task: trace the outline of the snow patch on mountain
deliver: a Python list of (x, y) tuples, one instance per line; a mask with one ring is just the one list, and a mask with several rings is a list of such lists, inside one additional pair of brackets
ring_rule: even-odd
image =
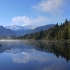
[(6, 29), (16, 30), (14, 31), (19, 30), (23, 30), (34, 29), (38, 27), (39, 26), (33, 25), (29, 25), (23, 26), (14, 25), (10, 26), (5, 26)]

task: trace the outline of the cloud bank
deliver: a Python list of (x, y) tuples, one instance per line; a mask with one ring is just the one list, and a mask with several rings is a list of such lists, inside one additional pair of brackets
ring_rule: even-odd
[(45, 22), (49, 19), (46, 17), (40, 16), (36, 18), (30, 18), (26, 16), (16, 16), (18, 17), (14, 17), (12, 20), (12, 25), (20, 25), (24, 26), (24, 25), (37, 24), (42, 24), (40, 23)]
[(60, 8), (62, 7), (63, 1), (64, 0), (43, 0), (37, 5), (33, 6), (34, 9), (45, 12), (51, 13), (60, 12), (61, 11)]
[[(60, 20), (62, 19), (60, 19), (63, 11), (63, 9), (62, 9), (64, 5), (65, 1), (66, 0), (41, 0), (38, 4), (32, 7), (32, 9), (39, 10), (36, 12), (40, 12), (40, 11), (43, 13), (39, 15), (41, 16), (37, 16), (37, 18), (32, 17), (34, 18), (32, 18), (28, 16), (21, 16), (13, 17), (12, 20), (11, 25), (23, 25), (21, 26), (28, 25), (44, 25), (46, 23), (47, 24), (48, 23), (52, 23), (52, 22), (56, 23)], [(50, 14), (50, 18), (49, 16), (45, 16), (47, 15)], [(44, 12), (45, 14), (44, 16), (43, 14)]]

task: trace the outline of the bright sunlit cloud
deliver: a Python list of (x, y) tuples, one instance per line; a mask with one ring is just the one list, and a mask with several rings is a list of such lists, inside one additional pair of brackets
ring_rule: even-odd
[(13, 25), (45, 25), (53, 23), (57, 24), (55, 23), (60, 23), (64, 22), (65, 18), (66, 19), (70, 20), (70, 15), (69, 17), (70, 9), (69, 10), (70, 3), (69, 5), (70, 1), (68, 0), (28, 0), (30, 1), (26, 0), (21, 0), (21, 2), (18, 0), (17, 1), (16, 3), (16, 0), (9, 0), (11, 1), (7, 0), (9, 1), (3, 0), (5, 1), (0, 0), (0, 10), (1, 8), (0, 13), (0, 25), (6, 26)]
[(26, 25), (37, 24), (35, 25), (39, 24), (37, 25), (42, 24), (42, 22), (45, 22), (49, 19), (46, 17), (40, 16), (36, 18), (30, 18), (26, 16), (16, 16), (18, 17), (14, 17), (12, 20), (12, 24), (10, 25), (22, 25), (22, 26)]
[[(12, 18), (12, 22), (11, 25), (23, 25), (21, 26), (28, 25), (42, 25), (46, 24), (47, 25), (49, 23), (57, 23), (57, 21), (59, 21), (62, 16), (61, 17), (63, 10), (62, 9), (64, 5), (65, 1), (66, 0), (40, 0), (42, 1), (38, 2), (39, 3), (31, 8), (37, 10), (37, 13), (39, 11), (40, 12), (41, 10), (42, 14), (41, 13), (40, 16), (35, 17), (37, 18), (26, 16), (17, 16)], [(50, 14), (50, 16), (46, 16), (48, 14)], [(43, 13), (45, 13), (45, 17), (43, 14)], [(59, 14), (60, 14), (60, 15), (59, 16)], [(56, 18), (56, 19), (55, 20), (55, 18)]]
[(32, 7), (35, 9), (41, 11), (50, 13), (61, 12), (61, 9), (60, 9), (62, 6), (64, 2), (64, 0), (43, 0), (37, 5)]

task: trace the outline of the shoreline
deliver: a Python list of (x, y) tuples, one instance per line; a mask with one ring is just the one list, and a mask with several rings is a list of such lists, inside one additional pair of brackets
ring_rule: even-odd
[(0, 41), (16, 41), (23, 40), (27, 40), (31, 41), (29, 40), (41, 41), (52, 42), (63, 42), (70, 43), (70, 39), (68, 40), (46, 40), (42, 39), (44, 40), (40, 40), (30, 39), (0, 39)]

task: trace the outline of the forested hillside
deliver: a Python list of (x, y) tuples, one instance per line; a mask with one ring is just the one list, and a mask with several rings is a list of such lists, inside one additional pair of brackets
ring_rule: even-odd
[(52, 28), (51, 28), (47, 30), (34, 33), (28, 34), (17, 38), (22, 39), (34, 39), (38, 40), (42, 39), (51, 40), (65, 40), (70, 39), (70, 21), (69, 21), (66, 19), (64, 23), (61, 23), (61, 25), (58, 25), (58, 23)]

